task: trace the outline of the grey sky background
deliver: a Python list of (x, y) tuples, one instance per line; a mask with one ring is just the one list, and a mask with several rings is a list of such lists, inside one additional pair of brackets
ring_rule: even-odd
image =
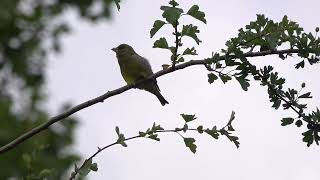
[[(267, 89), (253, 81), (248, 92), (244, 92), (236, 81), (224, 85), (220, 81), (211, 85), (207, 83), (207, 73), (203, 67), (197, 66), (163, 76), (157, 80), (164, 97), (171, 103), (164, 108), (152, 94), (139, 90), (131, 90), (111, 98), (104, 102), (83, 110), (75, 115), (81, 119), (76, 138), (77, 143), (74, 150), (87, 157), (103, 146), (116, 141), (115, 126), (119, 126), (121, 131), (128, 137), (136, 135), (138, 131), (148, 129), (154, 121), (167, 129), (183, 126), (183, 121), (180, 117), (180, 113), (195, 114), (199, 119), (192, 124), (196, 127), (199, 123), (209, 127), (215, 125), (222, 127), (228, 120), (233, 109), (236, 113), (235, 128), (241, 144), (239, 150), (224, 137), (216, 141), (206, 135), (196, 136), (198, 149), (195, 155), (186, 148), (181, 138), (175, 134), (162, 134), (160, 142), (144, 139), (130, 141), (127, 148), (116, 146), (100, 154), (94, 161), (98, 163), (99, 171), (88, 176), (90, 180), (110, 179), (115, 180), (152, 179), (156, 180), (171, 179), (218, 179), (231, 180), (236, 179), (245, 180), (250, 179), (271, 180), (316, 180), (320, 178), (319, 156), (320, 148), (315, 146), (309, 148), (301, 141), (303, 129), (299, 129), (294, 126), (282, 127), (280, 121), (282, 117), (296, 115), (291, 111), (273, 110), (268, 100)], [(154, 21), (161, 18), (160, 6), (167, 4), (168, 0), (122, 1), (120, 13), (114, 6), (113, 19), (97, 24), (82, 22), (72, 11), (64, 16), (73, 26), (73, 33), (63, 39), (63, 54), (52, 56), (48, 65), (47, 92), (49, 96), (48, 107), (54, 116), (58, 113), (58, 109), (64, 102), (71, 102), (75, 105), (124, 85), (114, 53), (110, 49), (122, 43), (129, 43), (141, 55), (149, 59), (155, 72), (161, 69), (161, 65), (170, 62), (170, 54), (164, 50), (151, 48), (157, 37), (170, 36), (173, 43), (172, 29), (168, 27), (159, 31), (154, 39), (150, 39), (149, 33)], [(315, 27), (320, 25), (319, 14), (320, 0), (286, 0), (280, 1), (238, 0), (211, 1), (207, 0), (195, 1), (180, 1), (180, 5), (186, 9), (197, 3), (206, 14), (207, 25), (195, 22), (199, 27), (201, 33), (198, 37), (204, 42), (197, 47), (199, 56), (192, 59), (205, 58), (225, 47), (225, 41), (237, 35), (237, 30), (256, 18), (256, 14), (262, 13), (276, 21), (280, 21), (284, 15), (297, 22), (308, 32), (314, 32)], [(320, 104), (319, 66), (308, 66), (302, 70), (295, 70), (293, 65), (301, 59), (293, 58), (283, 61), (275, 56), (250, 59), (256, 65), (272, 64), (287, 81), (288, 87), (299, 89), (302, 82), (306, 82), (308, 91), (312, 91), (314, 99), (308, 101), (310, 110)], [(183, 23), (192, 23), (192, 18), (184, 17)], [(186, 44), (194, 43), (189, 39), (185, 39)]]

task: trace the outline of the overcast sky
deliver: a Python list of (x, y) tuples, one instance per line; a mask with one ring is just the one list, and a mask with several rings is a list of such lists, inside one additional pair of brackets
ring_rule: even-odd
[[(186, 137), (195, 135), (198, 148), (196, 154), (191, 153), (184, 145), (183, 141), (177, 134), (161, 134), (161, 142), (144, 139), (133, 140), (127, 143), (128, 147), (115, 146), (100, 154), (94, 161), (98, 163), (99, 171), (88, 176), (90, 180), (110, 179), (115, 180), (151, 179), (155, 180), (172, 179), (183, 179), (188, 180), (201, 179), (246, 180), (250, 179), (269, 180), (299, 180), (303, 179), (320, 180), (320, 148), (314, 145), (308, 149), (301, 139), (304, 128), (299, 129), (294, 126), (282, 127), (280, 121), (281, 117), (296, 116), (292, 111), (273, 110), (268, 99), (267, 89), (252, 81), (249, 91), (244, 92), (236, 81), (224, 84), (219, 81), (211, 85), (207, 83), (207, 73), (203, 67), (198, 66), (179, 71), (157, 78), (164, 97), (171, 103), (163, 107), (152, 94), (139, 90), (130, 90), (75, 114), (81, 121), (76, 136), (76, 143), (74, 150), (87, 157), (96, 151), (98, 146), (102, 147), (115, 141), (117, 137), (114, 129), (117, 125), (127, 138), (136, 135), (138, 131), (148, 129), (154, 121), (168, 130), (183, 125), (180, 113), (195, 114), (198, 118), (192, 125), (202, 124), (208, 127), (215, 125), (221, 127), (227, 122), (233, 109), (236, 113), (234, 127), (241, 143), (239, 150), (224, 137), (216, 141), (205, 135), (187, 134)], [(49, 98), (48, 107), (54, 116), (64, 102), (71, 102), (75, 105), (95, 97), (124, 85), (115, 55), (110, 49), (122, 43), (128, 43), (141, 55), (149, 59), (154, 71), (160, 70), (162, 64), (169, 63), (171, 55), (164, 50), (151, 48), (155, 39), (164, 36), (172, 37), (170, 27), (159, 31), (154, 39), (150, 39), (149, 33), (154, 21), (161, 18), (160, 6), (167, 4), (167, 0), (122, 1), (120, 13), (114, 8), (112, 19), (96, 24), (92, 24), (82, 21), (72, 12), (66, 14), (66, 18), (73, 26), (73, 33), (63, 39), (63, 53), (57, 56), (51, 56), (48, 66), (47, 91)], [(256, 18), (256, 14), (263, 14), (277, 21), (281, 20), (284, 15), (288, 15), (289, 19), (298, 22), (308, 33), (320, 25), (319, 12), (320, 0), (284, 0), (280, 1), (272, 0), (267, 1), (255, 0), (235, 0), (213, 1), (206, 0), (196, 1), (179, 1), (181, 7), (187, 9), (196, 2), (206, 14), (207, 25), (196, 22), (201, 32), (199, 37), (203, 42), (197, 49), (199, 54), (198, 59), (207, 57), (225, 47), (225, 41), (237, 35), (237, 30)], [(314, 97), (310, 102), (310, 111), (320, 104), (319, 65), (309, 66), (302, 70), (294, 70), (294, 64), (300, 61), (297, 57), (284, 62), (275, 56), (250, 59), (256, 65), (272, 64), (287, 81), (288, 87), (299, 89), (302, 82), (306, 82), (308, 91), (312, 92)], [(190, 23), (192, 19), (184, 17), (183, 23)], [(192, 44), (190, 40), (186, 39), (186, 44)]]

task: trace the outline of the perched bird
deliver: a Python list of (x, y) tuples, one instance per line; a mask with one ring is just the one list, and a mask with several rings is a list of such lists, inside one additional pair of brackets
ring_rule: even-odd
[[(132, 47), (126, 44), (122, 44), (117, 47), (112, 49), (116, 54), (122, 75), (127, 84), (132, 84), (139, 80), (147, 78), (153, 74), (153, 72), (150, 64), (147, 59), (137, 54)], [(138, 86), (137, 88), (145, 90), (155, 95), (159, 100), (162, 105), (169, 104), (167, 100), (161, 95), (159, 87), (158, 87), (156, 79), (152, 79), (152, 80), (146, 82)]]

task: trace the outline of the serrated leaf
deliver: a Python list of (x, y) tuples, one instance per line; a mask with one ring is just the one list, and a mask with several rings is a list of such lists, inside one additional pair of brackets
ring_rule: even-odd
[(218, 131), (215, 125), (212, 129), (207, 129), (203, 132), (205, 132), (211, 136), (215, 139), (218, 139), (219, 136)]
[(313, 135), (313, 131), (311, 130), (309, 130), (301, 134), (305, 137), (303, 137), (303, 142), (306, 142), (308, 147), (313, 143), (314, 139)]
[(191, 24), (188, 25), (183, 25), (182, 31), (181, 35), (184, 36), (188, 36), (194, 39), (198, 45), (202, 42), (197, 36), (197, 33), (201, 32), (199, 31), (197, 26), (194, 26)]
[(282, 121), (281, 125), (284, 126), (292, 124), (294, 121), (294, 119), (289, 117), (287, 118), (282, 118), (281, 123)]
[(196, 115), (181, 114), (180, 114), (185, 121), (187, 123), (196, 119), (198, 118), (194, 116)]
[(187, 14), (201, 21), (206, 24), (205, 13), (201, 11), (199, 11), (199, 7), (198, 5), (194, 5), (188, 10)]
[(208, 82), (211, 84), (216, 80), (218, 79), (218, 76), (214, 75), (216, 74), (211, 73), (209, 74), (208, 75)]
[(304, 60), (300, 62), (295, 65), (295, 68), (297, 69), (301, 68), (304, 68), (305, 63)]
[(153, 25), (152, 29), (150, 31), (150, 37), (152, 38), (156, 33), (160, 28), (161, 30), (161, 28), (165, 23), (165, 22), (160, 20), (156, 20)]
[(195, 143), (195, 139), (193, 138), (184, 138), (184, 142), (187, 148), (188, 147), (189, 148), (191, 152), (196, 153), (196, 149), (197, 147)]
[(222, 83), (226, 83), (228, 81), (232, 79), (230, 76), (222, 74), (219, 74), (220, 79), (224, 82)]
[(244, 91), (247, 91), (249, 86), (250, 86), (250, 85), (248, 81), (250, 80), (244, 78), (243, 76), (239, 76), (241, 77), (236, 77), (236, 79), (239, 83)]
[(152, 127), (152, 130), (155, 131), (163, 130), (165, 129), (160, 126), (161, 125), (156, 125), (155, 122)]
[(308, 58), (308, 61), (310, 65), (312, 65), (320, 62), (320, 59), (318, 58)]
[(161, 39), (155, 41), (153, 47), (154, 48), (159, 48), (168, 49), (168, 47), (169, 49), (168, 44), (166, 39), (162, 37), (163, 38), (159, 38)]
[(183, 12), (183, 10), (179, 8), (166, 6), (161, 6), (160, 9), (164, 11), (162, 15), (166, 20), (169, 23), (175, 27), (176, 25), (177, 27), (178, 18), (179, 20), (180, 16)]
[(193, 46), (190, 50), (190, 48), (185, 49), (182, 55), (198, 55), (196, 52), (195, 48)]
[(239, 148), (240, 143), (238, 142), (239, 138), (235, 136), (226, 135), (229, 140), (234, 143), (237, 148)]

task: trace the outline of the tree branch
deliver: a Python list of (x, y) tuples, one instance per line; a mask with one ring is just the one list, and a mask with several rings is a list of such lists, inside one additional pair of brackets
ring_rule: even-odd
[[(114, 142), (101, 148), (98, 147), (98, 150), (94, 153), (82, 163), (80, 167), (75, 169), (74, 173), (73, 171), (69, 179), (70, 180), (72, 180), (76, 178), (77, 174), (79, 174), (81, 170), (85, 167), (88, 162), (90, 161), (96, 156), (100, 153), (108, 148), (109, 148), (118, 144), (122, 145), (117, 141)], [(193, 128), (186, 128), (188, 129), (181, 128), (177, 128), (179, 129), (158, 130), (154, 130), (153, 129), (152, 134), (165, 133), (178, 133), (183, 139), (184, 137), (178, 132), (191, 131), (198, 131), (197, 129)], [(124, 142), (134, 139), (141, 138), (150, 138), (143, 135), (138, 135), (123, 139), (123, 143)]]
[[(122, 93), (130, 89), (135, 88), (139, 85), (151, 79), (155, 79), (166, 74), (186, 68), (190, 66), (197, 65), (205, 65), (209, 63), (211, 59), (206, 59), (202, 60), (191, 60), (187, 62), (177, 65), (173, 69), (173, 67), (159, 71), (148, 78), (137, 82), (135, 84), (127, 85), (117, 89), (108, 92), (100, 96), (80, 104), (58, 115), (51, 118), (46, 122), (34, 128), (18, 137), (12, 141), (5, 145), (0, 148), (0, 154), (8, 151), (15, 147), (21, 143), (39, 133), (48, 128), (53, 124), (64, 119), (77, 112), (88, 107), (103, 101), (111, 97)], [(246, 57), (256, 57), (269, 55), (293, 53), (297, 53), (300, 51), (297, 49), (287, 49), (283, 50), (271, 50), (259, 52), (251, 52), (243, 54)], [(219, 60), (224, 60), (226, 56), (221, 56)], [(230, 58), (238, 58), (233, 55), (229, 55)]]

